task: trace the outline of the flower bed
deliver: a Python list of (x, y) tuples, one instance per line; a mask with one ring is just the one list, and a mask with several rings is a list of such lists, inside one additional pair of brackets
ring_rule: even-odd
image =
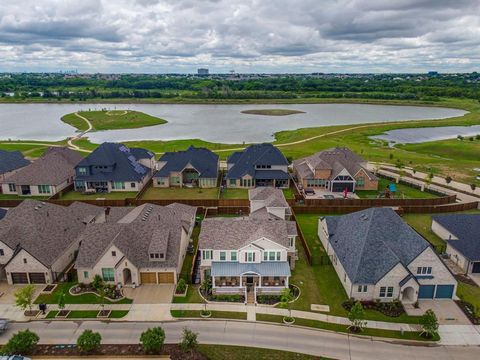
[(474, 325), (480, 325), (480, 319), (475, 312), (475, 307), (471, 304), (465, 301), (459, 300), (455, 301), (460, 308), (469, 319)]
[(225, 302), (244, 303), (245, 301), (245, 297), (244, 295), (236, 294), (210, 294), (206, 296), (203, 294), (201, 295), (209, 301), (214, 302)]
[[(112, 302), (119, 301), (125, 298), (121, 290), (114, 285), (104, 285), (105, 296), (105, 300), (106, 299)], [(70, 294), (74, 296), (83, 294), (92, 293), (99, 296), (98, 291), (90, 284), (84, 284), (80, 283), (69, 289)]]
[[(281, 302), (281, 294), (260, 294), (258, 295), (257, 296), (257, 302), (258, 304), (274, 306)], [(300, 289), (295, 285), (290, 284), (289, 287), (290, 291), (291, 291), (294, 298), (293, 302), (297, 300), (299, 298), (300, 294)]]
[[(394, 317), (398, 317), (405, 313), (403, 306), (400, 301), (387, 302), (373, 301), (360, 301), (364, 309), (374, 310), (378, 311), (387, 316)], [(341, 304), (348, 312), (355, 303), (354, 299), (350, 299)]]
[(44, 289), (41, 291), (44, 293), (52, 293), (55, 289), (58, 286), (55, 284), (49, 284), (47, 285), (46, 285)]

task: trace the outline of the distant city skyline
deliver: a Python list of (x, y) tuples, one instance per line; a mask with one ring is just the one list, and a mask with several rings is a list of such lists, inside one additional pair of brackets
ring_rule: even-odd
[(40, 1), (24, 0), (19, 2), (5, 1), (0, 3), (0, 72), (52, 72), (76, 70), (80, 73), (196, 73), (198, 68), (208, 68), (210, 74), (235, 72), (241, 73), (424, 73), (431, 71), (446, 73), (480, 71), (480, 0), (298, 0), (294, 2), (284, 0), (268, 1), (246, 0), (178, 0), (174, 2), (158, 0), (44, 0)]

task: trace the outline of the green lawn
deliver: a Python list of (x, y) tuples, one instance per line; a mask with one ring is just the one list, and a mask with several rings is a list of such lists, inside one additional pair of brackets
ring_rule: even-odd
[(217, 199), (219, 188), (207, 188), (203, 189), (197, 188), (173, 188), (175, 187), (164, 188), (154, 187), (150, 186), (145, 192), (142, 197), (143, 200), (148, 200), (169, 199), (180, 200), (203, 199)]
[[(84, 310), (86, 311), (78, 310), (73, 310), (68, 314), (67, 318), (70, 319), (76, 319), (97, 318), (98, 311), (94, 310)], [(112, 310), (108, 318), (112, 319), (116, 317), (116, 319), (125, 317), (128, 313), (128, 311), (126, 310)], [(54, 319), (58, 312), (59, 311), (49, 311), (46, 317), (46, 319)]]
[(432, 214), (404, 214), (403, 217), (404, 221), (410, 225), (414, 229), (426, 239), (429, 243), (433, 245), (437, 252), (441, 253), (445, 251), (446, 247), (446, 242), (438, 237), (431, 229), (432, 219)]
[(287, 200), (290, 199), (295, 199), (294, 192), (292, 188), (286, 188), (288, 189), (283, 189), (283, 191), (284, 195)]
[[(410, 199), (421, 198), (434, 198), (438, 197), (438, 196), (428, 192), (423, 192), (416, 188), (400, 183), (396, 184), (397, 191), (394, 197), (397, 198), (406, 198)], [(362, 190), (354, 192), (361, 198), (369, 198), (373, 199), (378, 197), (379, 192), (383, 193), (387, 186), (393, 181), (383, 178), (379, 178), (379, 183), (378, 190)]]
[[(94, 131), (97, 130), (125, 129), (138, 128), (149, 126), (164, 124), (168, 121), (138, 111), (126, 110), (114, 110), (112, 111), (81, 111), (77, 113), (86, 118), (91, 122)], [(62, 121), (82, 131), (87, 130), (88, 126), (86, 122), (74, 113), (63, 115)]]
[[(48, 146), (52, 145), (66, 145), (66, 140), (61, 141), (57, 142), (41, 141), (32, 141), (28, 140), (20, 141), (4, 141), (0, 140), (0, 149), (10, 151), (22, 151), (23, 155), (29, 158), (37, 158), (43, 155), (43, 153), (47, 150)], [(22, 144), (26, 142), (28, 144)]]
[(197, 285), (193, 285), (189, 284), (187, 292), (187, 295), (184, 297), (174, 297), (172, 301), (172, 303), (203, 303), (204, 301), (202, 297), (200, 295), (198, 291), (199, 286)]
[[(425, 341), (426, 339), (419, 336), (419, 332), (404, 332), (403, 334), (399, 331), (378, 329), (366, 328), (360, 333), (355, 335), (371, 336), (407, 340)], [(315, 328), (319, 329), (351, 334), (347, 325), (343, 325), (323, 322), (315, 320), (296, 318), (295, 321), (295, 325)], [(279, 323), (283, 323), (283, 316), (262, 314), (257, 314), (256, 317), (257, 321), (262, 321)], [(437, 341), (441, 339), (438, 336), (428, 341)]]
[[(247, 320), (247, 312), (241, 312), (219, 311), (211, 311), (211, 318), (236, 319), (241, 320)], [(200, 318), (200, 311), (190, 310), (171, 310), (171, 315), (176, 318)]]
[[(182, 278), (188, 283), (186, 284), (191, 284), (191, 278), (190, 276), (193, 264), (193, 261), (195, 252), (192, 254), (188, 253), (186, 254), (183, 262), (182, 269), (180, 274), (180, 278)], [(192, 233), (192, 237), (194, 249), (197, 250), (198, 240), (199, 235), (200, 231), (200, 226), (195, 226)]]
[(480, 316), (480, 287), (464, 283), (460, 281), (458, 283), (457, 289), (457, 293), (456, 293), (459, 298), (473, 305)]
[(10, 194), (0, 194), (0, 200), (23, 200), (27, 199), (40, 200), (45, 200), (49, 198), (47, 195), (47, 197), (43, 196), (21, 196)]
[[(333, 266), (331, 265), (321, 265), (320, 258), (326, 254), (317, 234), (318, 220), (321, 214), (296, 214), (297, 221), (302, 230), (308, 245), (312, 253), (313, 265), (309, 266), (308, 264), (293, 271), (291, 282), (296, 284), (303, 280), (302, 297), (291, 305), (294, 309), (310, 311), (310, 303), (329, 305), (330, 309), (330, 315), (346, 317), (349, 313), (342, 307), (342, 303), (348, 299), (347, 295)], [(418, 323), (420, 317), (409, 316), (405, 314), (398, 317), (390, 317), (374, 310), (365, 310), (367, 319), (381, 321), (401, 323)], [(296, 247), (299, 248), (302, 246), (299, 240)], [(299, 256), (304, 252), (299, 250)], [(308, 299), (302, 299), (305, 295)]]
[[(65, 292), (65, 304), (101, 304), (100, 298), (94, 294), (86, 294), (74, 296), (69, 293), (70, 288), (76, 284), (74, 283), (63, 283), (58, 285), (54, 291), (50, 294), (40, 294), (35, 301), (36, 304), (42, 303), (51, 304), (58, 304), (59, 297)], [(131, 304), (132, 300), (126, 298), (116, 302), (112, 302), (105, 300), (105, 304)]]
[(223, 192), (224, 193), (221, 193), (220, 197), (224, 199), (248, 199), (249, 197), (248, 193), (248, 189), (247, 189), (226, 188), (225, 188)]
[(62, 194), (59, 199), (64, 200), (94, 200), (99, 199), (118, 200), (122, 200), (128, 198), (134, 198), (137, 196), (137, 192), (115, 192), (105, 193), (87, 194), (83, 194), (79, 192), (73, 191), (69, 191), (69, 192)]
[(272, 349), (256, 348), (236, 346), (210, 345), (200, 344), (197, 350), (210, 360), (243, 360), (247, 359), (264, 360), (330, 360), (323, 357), (316, 357), (304, 354), (292, 352), (283, 351)]

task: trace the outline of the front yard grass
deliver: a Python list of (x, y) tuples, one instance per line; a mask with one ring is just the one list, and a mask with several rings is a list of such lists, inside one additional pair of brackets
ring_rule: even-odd
[[(390, 330), (366, 328), (360, 333), (354, 334), (350, 332), (347, 325), (345, 325), (330, 323), (309, 319), (295, 318), (295, 323), (293, 325), (309, 327), (325, 330), (350, 334), (355, 335), (372, 336), (377, 337), (392, 338), (406, 340), (429, 341), (437, 341), (441, 339), (438, 335), (431, 339), (426, 339), (420, 336), (419, 332), (402, 332), (394, 330)], [(256, 314), (256, 320), (259, 321), (272, 322), (279, 323), (283, 323), (283, 316), (278, 315), (260, 314)]]
[(181, 200), (204, 199), (218, 199), (219, 188), (177, 188), (173, 187), (165, 188), (154, 187), (150, 186), (141, 197), (142, 200), (157, 200), (166, 199)]
[[(240, 320), (247, 320), (247, 312), (241, 312), (219, 311), (211, 311), (211, 318), (235, 319)], [(171, 315), (176, 318), (200, 318), (200, 310), (171, 310)], [(208, 311), (208, 306), (207, 309)]]
[(473, 305), (478, 313), (479, 311), (480, 313), (480, 287), (473, 285), (468, 284), (460, 281), (458, 281), (457, 290), (457, 295), (460, 299)]
[[(96, 318), (99, 311), (93, 310), (72, 310), (66, 318), (71, 319), (85, 319)], [(112, 310), (108, 318), (112, 319), (114, 318), (116, 319), (125, 317), (128, 313), (128, 310)], [(54, 319), (58, 312), (59, 311), (49, 311), (45, 319)]]
[(134, 198), (137, 196), (137, 192), (117, 192), (103, 193), (87, 194), (83, 194), (79, 192), (74, 191), (70, 191), (63, 194), (58, 198), (61, 200), (95, 200), (99, 199), (116, 200), (123, 200), (127, 198)]
[(248, 193), (248, 189), (225, 188), (224, 188), (224, 191), (220, 193), (220, 198), (227, 199), (248, 199), (249, 197)]
[[(434, 194), (427, 192), (423, 192), (419, 189), (400, 183), (395, 183), (397, 192), (396, 191), (395, 198), (405, 198), (410, 199), (425, 198), (437, 198), (438, 196)], [(360, 190), (355, 192), (359, 198), (374, 199), (378, 197), (379, 192), (383, 193), (388, 185), (394, 181), (383, 178), (379, 178), (378, 190)]]
[(329, 360), (329, 359), (322, 357), (317, 357), (299, 353), (269, 349), (249, 347), (217, 345), (210, 345), (200, 344), (198, 347), (198, 351), (211, 360), (222, 360), (226, 359), (231, 360), (242, 360), (246, 359), (267, 360)]
[(199, 286), (197, 285), (193, 285), (189, 284), (187, 291), (187, 295), (184, 297), (173, 297), (172, 303), (203, 303), (204, 301), (202, 297), (200, 295), (198, 291)]
[(432, 220), (432, 214), (404, 214), (403, 217), (404, 221), (408, 224), (422, 236), (434, 247), (437, 252), (441, 253), (445, 251), (446, 247), (446, 242), (440, 238), (431, 230)]
[[(40, 294), (35, 301), (36, 304), (44, 303), (47, 304), (58, 304), (59, 297), (65, 292), (65, 304), (100, 304), (101, 302), (100, 298), (96, 295), (92, 293), (85, 294), (74, 296), (69, 293), (69, 289), (77, 283), (70, 282), (66, 283), (58, 284), (54, 291), (49, 294)], [(119, 301), (113, 302), (105, 299), (105, 304), (131, 304), (133, 301), (127, 298), (125, 298)]]
[(0, 192), (0, 200), (24, 200), (28, 199), (33, 200), (46, 200), (50, 197), (40, 196), (22, 196), (11, 194), (1, 194)]

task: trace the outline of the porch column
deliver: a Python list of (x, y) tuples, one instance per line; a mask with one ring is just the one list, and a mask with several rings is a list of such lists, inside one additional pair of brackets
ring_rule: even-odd
[(285, 277), (285, 285), (287, 289), (289, 286), (289, 277)]
[(263, 276), (259, 275), (259, 285), (257, 286), (261, 288), (262, 286), (262, 277)]
[(239, 280), (239, 286), (242, 287), (242, 275), (240, 275)]
[(215, 288), (216, 287), (215, 282), (215, 278), (216, 277), (212, 276), (212, 288)]

